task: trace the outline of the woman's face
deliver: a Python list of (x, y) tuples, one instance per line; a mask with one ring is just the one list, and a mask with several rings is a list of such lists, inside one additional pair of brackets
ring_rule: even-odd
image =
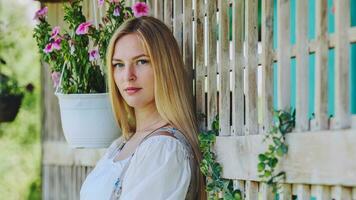
[(146, 51), (137, 34), (131, 33), (133, 34), (128, 34), (119, 39), (115, 44), (113, 56), (112, 60), (112, 64), (114, 68), (114, 80), (118, 88), (121, 95), (129, 106), (136, 108), (141, 108), (154, 103), (154, 73), (150, 63), (150, 59)]

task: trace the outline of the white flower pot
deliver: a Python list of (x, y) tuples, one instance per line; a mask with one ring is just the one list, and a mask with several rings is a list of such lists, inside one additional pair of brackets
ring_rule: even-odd
[(90, 94), (67, 94), (55, 93), (59, 100), (61, 118), (64, 135), (69, 145), (75, 148), (106, 148), (117, 138), (122, 134), (116, 122), (111, 106), (108, 93)]

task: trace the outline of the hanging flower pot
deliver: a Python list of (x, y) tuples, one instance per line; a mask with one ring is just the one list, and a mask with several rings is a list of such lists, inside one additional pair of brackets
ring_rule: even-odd
[(77, 148), (101, 148), (109, 146), (115, 138), (117, 138), (122, 134), (115, 120), (111, 107), (108, 93), (84, 94), (67, 94), (55, 93), (59, 101), (62, 126), (65, 137), (70, 146)]
[[(51, 77), (56, 88), (56, 95), (59, 100), (60, 111), (63, 130), (66, 140), (72, 147), (81, 148), (104, 148), (109, 146), (113, 140), (120, 136), (120, 130), (113, 114), (106, 87), (105, 74), (102, 66), (105, 66), (105, 60), (106, 50), (112, 34), (124, 21), (132, 17), (142, 16), (146, 14), (147, 9), (144, 9), (144, 13), (137, 12), (137, 9), (125, 6), (125, 1), (99, 1), (93, 4), (94, 16), (100, 15), (99, 20), (90, 21), (86, 19), (82, 12), (83, 8), (83, 0), (74, 0), (65, 5), (64, 14), (64, 21), (68, 23), (69, 30), (63, 30), (58, 26), (52, 27), (47, 21), (48, 8), (44, 7), (37, 11), (35, 17), (39, 22), (34, 31), (34, 37), (40, 50), (41, 58), (51, 66)], [(102, 12), (96, 13), (98, 9), (96, 6), (102, 7), (106, 2), (107, 8), (105, 16), (100, 16)]]
[(16, 117), (18, 113), (23, 97), (23, 95), (19, 94), (21, 95), (12, 95), (0, 96), (0, 122), (13, 122)]

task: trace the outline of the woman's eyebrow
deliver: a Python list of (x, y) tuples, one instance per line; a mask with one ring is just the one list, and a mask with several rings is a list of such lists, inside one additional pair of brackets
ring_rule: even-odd
[[(142, 54), (138, 55), (132, 58), (132, 60), (134, 60), (138, 58), (144, 56), (145, 56), (149, 57), (145, 54)], [(122, 60), (117, 58), (113, 58), (112, 61), (122, 61)]]

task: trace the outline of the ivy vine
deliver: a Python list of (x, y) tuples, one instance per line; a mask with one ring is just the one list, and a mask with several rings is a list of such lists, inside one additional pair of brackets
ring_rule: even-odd
[[(241, 191), (237, 189), (233, 190), (233, 181), (231, 180), (221, 178), (222, 167), (216, 160), (216, 156), (213, 149), (214, 144), (219, 131), (219, 127), (218, 116), (216, 116), (212, 124), (212, 130), (202, 131), (199, 135), (199, 143), (203, 158), (200, 164), (200, 168), (202, 172), (207, 178), (207, 183), (206, 190), (208, 193), (208, 200), (220, 200), (222, 199), (227, 200), (241, 200), (243, 199)], [(220, 198), (219, 195), (221, 193), (223, 194), (223, 198)]]
[[(276, 193), (280, 187), (281, 180), (285, 179), (285, 172), (274, 172), (279, 161), (288, 151), (288, 147), (285, 141), (285, 134), (291, 132), (295, 125), (295, 109), (290, 109), (289, 112), (278, 110), (274, 112), (274, 124), (267, 133), (263, 141), (271, 143), (270, 144), (265, 152), (258, 155), (259, 162), (257, 167), (261, 181), (266, 183), (272, 187), (272, 191)], [(199, 143), (202, 154), (202, 160), (200, 164), (200, 169), (207, 179), (206, 191), (208, 192), (208, 200), (243, 200), (244, 196), (241, 191), (241, 190), (233, 188), (233, 181), (231, 180), (221, 178), (222, 167), (216, 160), (216, 156), (213, 147), (219, 132), (219, 123), (218, 116), (216, 116), (212, 123), (212, 130), (202, 131), (199, 135)], [(223, 198), (218, 197), (222, 193)]]
[(259, 174), (259, 176), (263, 182), (272, 187), (272, 191), (275, 193), (280, 189), (280, 185), (281, 181), (285, 179), (285, 172), (275, 172), (277, 165), (279, 161), (288, 151), (288, 147), (285, 141), (285, 134), (291, 132), (295, 126), (295, 109), (290, 109), (290, 111), (288, 112), (280, 110), (274, 112), (274, 125), (270, 129), (266, 135), (263, 141), (270, 143), (266, 152), (262, 153), (258, 155), (259, 162), (257, 167)]

